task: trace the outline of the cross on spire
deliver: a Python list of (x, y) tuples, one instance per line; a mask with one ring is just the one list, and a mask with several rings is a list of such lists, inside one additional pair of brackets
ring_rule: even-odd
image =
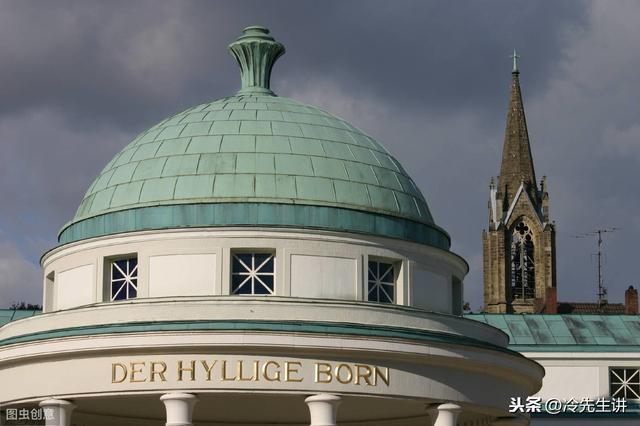
[(513, 67), (512, 71), (513, 73), (517, 73), (519, 72), (518, 67), (518, 60), (520, 57), (521, 56), (517, 54), (515, 48), (512, 55), (509, 57), (513, 59)]

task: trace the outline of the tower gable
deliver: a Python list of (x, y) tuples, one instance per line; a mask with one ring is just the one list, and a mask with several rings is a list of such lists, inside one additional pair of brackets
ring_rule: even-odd
[(511, 228), (514, 222), (518, 220), (522, 217), (528, 218), (536, 223), (541, 228), (544, 226), (539, 207), (531, 198), (527, 191), (524, 190), (524, 184), (521, 184), (509, 207), (509, 208), (504, 217), (503, 222), (507, 228)]

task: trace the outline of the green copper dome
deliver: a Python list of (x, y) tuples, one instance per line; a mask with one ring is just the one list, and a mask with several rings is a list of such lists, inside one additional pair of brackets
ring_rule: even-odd
[(72, 221), (61, 232), (60, 243), (118, 232), (190, 226), (251, 225), (297, 226), (371, 233), (413, 240), (445, 248), (449, 246), (448, 236), (434, 224), (426, 202), (418, 188), (399, 163), (376, 141), (340, 118), (314, 107), (274, 95), (269, 88), (269, 77), (273, 63), (285, 50), (261, 27), (251, 27), (229, 48), (242, 68), (242, 89), (234, 96), (199, 105), (160, 122), (138, 136), (109, 162), (87, 191)]

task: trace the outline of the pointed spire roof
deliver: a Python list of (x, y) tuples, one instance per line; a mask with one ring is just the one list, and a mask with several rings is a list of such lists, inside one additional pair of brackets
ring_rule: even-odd
[(535, 202), (537, 190), (535, 174), (525, 116), (519, 80), (519, 72), (517, 64), (518, 55), (514, 51), (512, 77), (511, 94), (507, 119), (498, 189), (501, 196), (506, 198), (507, 206), (512, 200), (522, 183), (524, 183), (525, 188)]

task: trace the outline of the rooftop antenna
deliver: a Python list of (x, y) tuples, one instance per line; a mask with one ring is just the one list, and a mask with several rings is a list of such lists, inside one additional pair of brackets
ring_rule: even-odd
[(597, 254), (598, 263), (597, 267), (598, 301), (599, 308), (608, 303), (607, 302), (607, 289), (605, 288), (603, 280), (602, 263), (603, 252), (602, 247), (603, 241), (602, 234), (615, 232), (621, 228), (612, 227), (608, 228), (601, 228), (585, 233), (572, 236), (575, 238), (587, 238), (597, 236), (597, 245), (598, 249)]

